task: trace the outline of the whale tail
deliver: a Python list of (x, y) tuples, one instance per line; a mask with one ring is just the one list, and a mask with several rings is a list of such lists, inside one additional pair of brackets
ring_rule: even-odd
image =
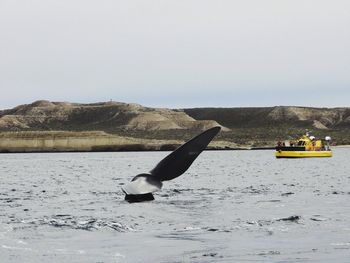
[(154, 200), (152, 193), (161, 189), (163, 181), (171, 180), (183, 174), (217, 134), (221, 128), (217, 126), (203, 132), (181, 146), (171, 153), (158, 163), (155, 168), (152, 169), (149, 174), (140, 174), (134, 177), (131, 182), (122, 187), (123, 192), (126, 194), (125, 199), (130, 202), (137, 202)]
[(161, 189), (162, 185), (162, 182), (155, 178), (150, 174), (139, 174), (133, 178), (131, 182), (122, 187), (122, 189), (125, 194), (125, 200), (129, 202), (136, 202), (149, 201), (154, 200), (152, 193)]

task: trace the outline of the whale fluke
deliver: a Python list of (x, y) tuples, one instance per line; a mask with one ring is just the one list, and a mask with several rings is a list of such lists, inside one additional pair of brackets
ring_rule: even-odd
[(154, 200), (152, 193), (161, 189), (163, 181), (171, 180), (183, 174), (191, 165), (194, 161), (221, 129), (218, 125), (203, 132), (182, 145), (159, 162), (149, 173), (140, 174), (134, 177), (131, 182), (122, 187), (123, 192), (126, 194), (125, 199), (130, 202), (137, 202)]

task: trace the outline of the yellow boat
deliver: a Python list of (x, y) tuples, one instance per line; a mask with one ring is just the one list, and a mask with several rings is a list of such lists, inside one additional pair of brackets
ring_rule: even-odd
[(297, 158), (316, 157), (332, 157), (332, 151), (289, 151), (277, 150), (275, 156), (276, 154), (276, 158)]
[(324, 142), (321, 140), (316, 140), (315, 136), (310, 136), (307, 132), (307, 134), (303, 136), (295, 143), (292, 141), (286, 141), (283, 143), (278, 143), (275, 154), (276, 158), (296, 158), (319, 157), (332, 157), (332, 152), (330, 148), (330, 142), (331, 138), (328, 136), (326, 136)]

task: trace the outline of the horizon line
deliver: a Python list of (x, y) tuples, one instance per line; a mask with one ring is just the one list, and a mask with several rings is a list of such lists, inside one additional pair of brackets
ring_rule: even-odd
[(217, 106), (219, 105), (200, 105), (196, 104), (191, 106), (187, 105), (186, 106), (182, 105), (174, 106), (159, 105), (159, 103), (147, 104), (146, 102), (145, 104), (137, 102), (130, 102), (110, 100), (104, 101), (97, 101), (93, 102), (89, 101), (80, 101), (80, 102), (61, 100), (63, 101), (55, 100), (39, 99), (28, 103), (24, 103), (18, 104), (14, 106), (8, 106), (2, 107), (1, 105), (0, 111), (8, 110), (24, 105), (30, 105), (41, 101), (45, 102), (58, 103), (83, 104), (89, 105), (96, 104), (120, 103), (129, 104), (136, 104), (140, 105), (144, 107), (153, 108), (158, 108), (179, 109), (202, 108), (263, 108), (286, 107), (290, 107), (313, 108), (326, 108), (330, 109), (339, 108), (350, 108), (350, 106), (319, 106), (307, 105), (309, 106), (301, 105), (267, 105), (261, 106), (249, 105), (238, 105), (240, 106), (226, 105), (228, 104)]

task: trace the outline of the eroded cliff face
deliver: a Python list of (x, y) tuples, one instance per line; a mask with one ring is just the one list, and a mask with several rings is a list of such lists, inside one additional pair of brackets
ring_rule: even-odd
[[(22, 131), (18, 132), (0, 132), (0, 153), (37, 152), (72, 152), (111, 151), (154, 151), (165, 150), (167, 151), (174, 150), (185, 142), (184, 140), (168, 140), (150, 139), (136, 138), (114, 135), (99, 131), (97, 132), (78, 132), (56, 131), (45, 131), (25, 132)], [(218, 140), (209, 144), (209, 149), (226, 149), (243, 148), (232, 142), (222, 141)]]
[(59, 131), (43, 132), (38, 131), (34, 132), (4, 132), (0, 133), (0, 152), (58, 152), (81, 151), (119, 151), (142, 150), (161, 150), (167, 147), (171, 149), (175, 148), (181, 144), (181, 141), (169, 140), (154, 140), (137, 138), (125, 137), (115, 135), (107, 134), (103, 132), (73, 132)]
[(144, 107), (138, 104), (132, 104), (117, 102), (110, 102), (87, 104), (82, 104), (62, 102), (37, 101), (33, 103), (19, 106), (12, 109), (0, 111), (0, 131), (43, 130), (99, 130), (108, 131), (115, 130), (156, 131), (188, 129), (197, 130), (203, 130), (220, 125), (224, 131), (228, 131), (232, 128), (243, 127), (253, 128), (257, 127), (287, 125), (295, 127), (323, 129), (350, 128), (350, 108), (317, 108), (286, 106), (251, 108), (199, 108), (180, 110), (176, 110), (164, 108), (156, 108)]
[(279, 106), (273, 108), (267, 116), (269, 118), (272, 120), (281, 122), (285, 121), (296, 122), (308, 122), (312, 124), (312, 126), (318, 129), (327, 129), (336, 127), (341, 126), (350, 126), (350, 113), (348, 108), (335, 108), (331, 109), (325, 108), (318, 108), (296, 107), (287, 107)]
[(279, 126), (286, 126), (304, 128), (329, 129), (335, 129), (350, 128), (350, 108), (315, 108), (305, 107), (283, 106), (277, 106), (275, 107), (247, 108), (205, 108), (185, 109), (185, 112), (194, 118), (199, 120), (204, 119), (212, 119), (229, 128), (236, 128), (241, 127), (254, 128), (270, 126), (278, 127)]
[(222, 149), (261, 147), (273, 147), (277, 140), (290, 139), (303, 134), (306, 129), (312, 129), (316, 136), (323, 137), (327, 135), (331, 136), (335, 145), (350, 144), (350, 108), (316, 108), (279, 106), (275, 107), (233, 108), (212, 108), (174, 109), (144, 107), (140, 105), (117, 102), (112, 102), (85, 104), (62, 102), (37, 101), (30, 104), (18, 106), (12, 109), (0, 111), (0, 151), (7, 152), (44, 151), (69, 151), (142, 150), (172, 150), (201, 131), (220, 124), (222, 130), (211, 144), (211, 148)]
[(111, 102), (90, 104), (82, 104), (61, 102), (37, 101), (31, 104), (21, 105), (9, 110), (5, 110), (0, 113), (0, 130), (7, 131), (34, 130), (107, 130), (112, 129), (135, 130), (162, 130), (185, 129), (195, 129), (204, 130), (219, 125), (215, 120), (196, 120), (191, 117), (181, 110), (176, 110), (144, 107), (140, 105), (115, 102)]

